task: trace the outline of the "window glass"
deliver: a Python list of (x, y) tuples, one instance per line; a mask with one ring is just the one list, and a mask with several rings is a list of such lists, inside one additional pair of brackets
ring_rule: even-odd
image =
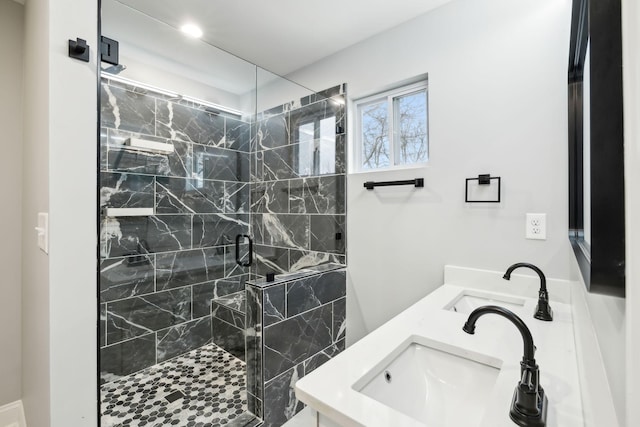
[(355, 170), (366, 171), (380, 169), (391, 169), (423, 164), (428, 161), (428, 104), (427, 83), (424, 81), (419, 83), (408, 85), (392, 90), (355, 101), (357, 111), (356, 120), (356, 130), (354, 149)]
[(389, 145), (388, 135), (389, 131), (388, 114), (388, 108), (386, 100), (364, 106), (361, 110), (361, 137), (362, 161), (361, 166), (365, 169), (372, 169), (390, 166)]
[(396, 117), (397, 128), (396, 150), (397, 148), (396, 164), (407, 164), (422, 163), (427, 161), (427, 105), (426, 90), (394, 98), (394, 110)]

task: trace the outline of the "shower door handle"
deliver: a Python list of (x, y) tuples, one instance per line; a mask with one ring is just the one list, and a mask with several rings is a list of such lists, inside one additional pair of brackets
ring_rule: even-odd
[[(236, 263), (240, 266), (244, 267), (248, 267), (252, 265), (253, 259), (253, 242), (252, 238), (248, 235), (244, 234), (237, 234), (235, 244), (235, 249)], [(248, 261), (246, 262), (241, 261), (240, 250), (240, 242), (246, 238), (249, 242), (248, 255)]]

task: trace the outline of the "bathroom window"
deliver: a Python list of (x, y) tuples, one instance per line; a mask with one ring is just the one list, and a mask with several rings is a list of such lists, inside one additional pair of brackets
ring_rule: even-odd
[(366, 171), (403, 168), (423, 164), (428, 161), (428, 104), (427, 81), (404, 86), (355, 101), (356, 112), (355, 125), (356, 130), (355, 145), (355, 171)]

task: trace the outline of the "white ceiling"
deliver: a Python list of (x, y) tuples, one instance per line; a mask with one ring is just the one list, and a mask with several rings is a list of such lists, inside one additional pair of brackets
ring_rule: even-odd
[(450, 0), (263, 0), (117, 0), (176, 28), (189, 21), (199, 24), (204, 32), (203, 40), (280, 75), (286, 75), (345, 48), (398, 25), (446, 3)]

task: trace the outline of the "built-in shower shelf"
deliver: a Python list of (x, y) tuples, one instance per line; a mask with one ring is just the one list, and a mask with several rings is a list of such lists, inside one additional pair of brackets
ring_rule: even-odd
[(172, 143), (168, 143), (148, 140), (136, 138), (129, 138), (125, 140), (124, 145), (137, 150), (160, 153), (167, 154), (173, 153), (175, 149)]
[(154, 208), (107, 208), (105, 211), (105, 215), (108, 217), (123, 217), (146, 216), (150, 216), (154, 214)]

